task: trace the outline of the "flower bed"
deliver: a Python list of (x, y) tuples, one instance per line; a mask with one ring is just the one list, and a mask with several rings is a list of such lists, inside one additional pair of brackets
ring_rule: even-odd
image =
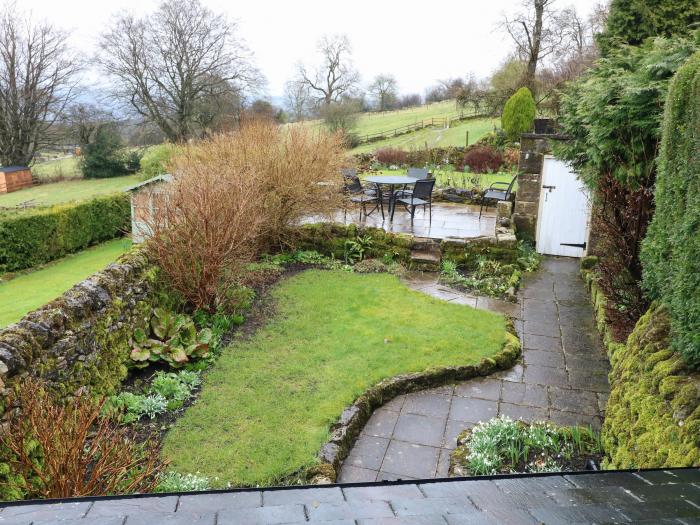
[(587, 470), (592, 461), (596, 466), (600, 463), (603, 453), (599, 435), (589, 428), (577, 427), (559, 427), (547, 422), (532, 422), (514, 421), (504, 415), (489, 421), (480, 423), (473, 428), (465, 430), (458, 438), (458, 446), (451, 455), (450, 474), (456, 476), (485, 475), (516, 473), (531, 473)]

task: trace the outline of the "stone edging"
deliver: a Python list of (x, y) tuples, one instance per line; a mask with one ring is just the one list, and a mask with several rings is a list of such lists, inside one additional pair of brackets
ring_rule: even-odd
[(482, 359), (479, 364), (436, 368), (422, 372), (402, 375), (384, 380), (366, 391), (343, 411), (339, 419), (331, 428), (331, 438), (321, 449), (318, 455), (319, 463), (306, 470), (306, 479), (312, 484), (321, 484), (334, 483), (340, 471), (341, 466), (362, 430), (374, 411), (397, 396), (440, 386), (454, 382), (488, 375), (496, 371), (508, 369), (514, 365), (521, 353), (521, 345), (513, 324), (509, 319), (506, 327), (507, 337), (502, 349), (492, 357)]

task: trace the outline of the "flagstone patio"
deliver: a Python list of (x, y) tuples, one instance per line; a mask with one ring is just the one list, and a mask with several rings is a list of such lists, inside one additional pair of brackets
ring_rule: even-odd
[(523, 362), (509, 370), (487, 377), (397, 397), (375, 412), (342, 466), (339, 483), (447, 477), (450, 453), (456, 446), (456, 438), (461, 431), (499, 415), (526, 420), (548, 420), (557, 424), (591, 426), (597, 429), (601, 426), (609, 390), (607, 375), (609, 368), (594, 322), (584, 285), (578, 274), (578, 259), (546, 258), (538, 272), (525, 277), (518, 304), (461, 293), (439, 284), (434, 274), (410, 275), (406, 284), (417, 290), (447, 301), (495, 311), (513, 317), (523, 345)]
[(397, 208), (393, 221), (389, 220), (388, 210), (385, 209), (384, 221), (378, 209), (368, 217), (360, 216), (358, 208), (351, 208), (344, 212), (340, 212), (334, 217), (334, 221), (345, 224), (355, 224), (374, 227), (378, 227), (390, 232), (411, 234), (416, 237), (423, 237), (436, 239), (455, 238), (472, 238), (494, 234), (496, 223), (496, 215), (494, 206), (485, 210), (480, 218), (478, 205), (451, 203), (433, 203), (432, 220), (429, 214), (421, 209), (417, 210), (412, 224), (409, 214), (402, 208)]

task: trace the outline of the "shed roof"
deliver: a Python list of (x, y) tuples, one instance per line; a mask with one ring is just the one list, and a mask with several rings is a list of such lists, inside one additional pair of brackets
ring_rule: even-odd
[(160, 182), (170, 182), (173, 180), (173, 176), (170, 174), (162, 174), (156, 176), (152, 178), (137, 184), (129, 187), (124, 190), (126, 192), (130, 192), (141, 188), (145, 186)]
[(29, 167), (25, 166), (9, 166), (5, 167), (0, 167), (0, 172), (6, 173), (10, 173), (14, 172), (21, 171), (29, 170)]

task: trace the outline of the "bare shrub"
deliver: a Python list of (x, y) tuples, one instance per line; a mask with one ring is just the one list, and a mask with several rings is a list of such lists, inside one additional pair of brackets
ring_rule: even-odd
[(284, 244), (286, 230), (305, 216), (327, 214), (339, 206), (340, 167), (345, 161), (339, 136), (299, 126), (283, 128), (267, 122), (253, 120), (247, 123), (237, 132), (212, 138), (186, 147), (174, 160), (171, 167), (175, 178), (163, 196), (161, 204), (147, 226), (154, 232), (148, 247), (169, 279), (170, 284), (195, 307), (212, 310), (221, 304), (226, 291), (237, 279), (244, 264), (271, 247)]
[(160, 474), (165, 465), (159, 458), (157, 446), (151, 443), (142, 446), (133, 440), (129, 430), (100, 415), (104, 400), (96, 401), (86, 395), (79, 395), (65, 405), (36, 379), (28, 378), (18, 388), (17, 394), (10, 399), (10, 404), (19, 406), (17, 410), (10, 410), (7, 430), (0, 440), (8, 457), (3, 460), (9, 462), (11, 473), (26, 481), (21, 488), (27, 498), (58, 498), (142, 492), (152, 492), (158, 483)]
[(408, 153), (400, 148), (394, 148), (389, 147), (376, 150), (375, 156), (378, 162), (384, 165), (395, 165), (399, 166), (407, 164), (408, 159)]
[(503, 164), (504, 161), (503, 156), (498, 150), (490, 146), (475, 146), (467, 151), (464, 156), (463, 164), (469, 167), (472, 172), (477, 173), (486, 173), (497, 172)]

